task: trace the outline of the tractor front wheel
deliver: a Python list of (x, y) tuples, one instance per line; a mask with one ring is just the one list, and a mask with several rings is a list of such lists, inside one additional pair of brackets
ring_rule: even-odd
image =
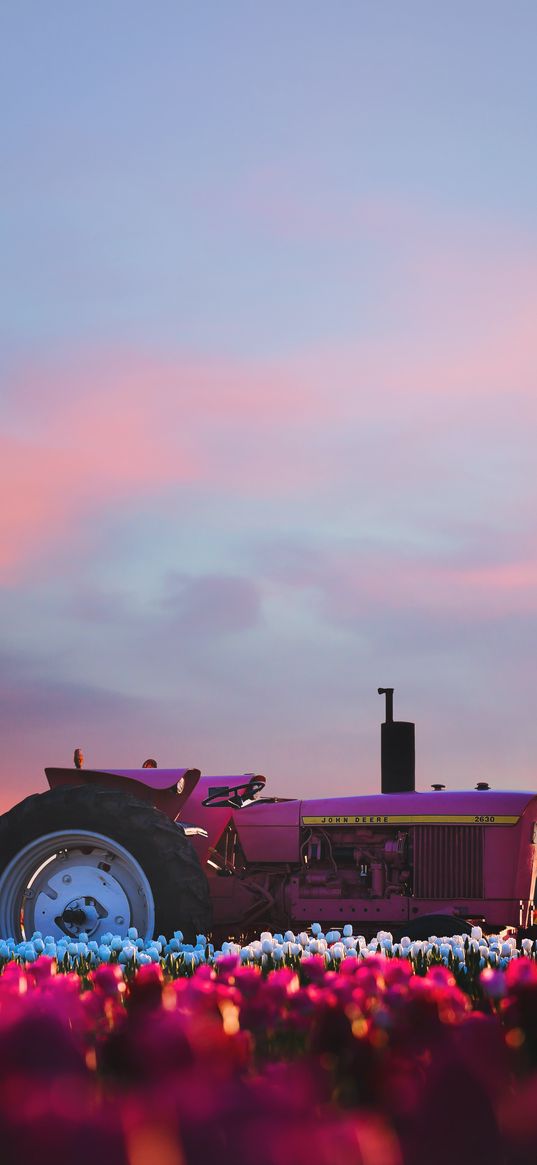
[(404, 924), (400, 924), (392, 928), (396, 941), (400, 941), (400, 937), (409, 936), (413, 941), (418, 940), (425, 941), (433, 935), (441, 936), (466, 935), (471, 935), (472, 925), (466, 919), (453, 915), (443, 914), (420, 915)]
[(206, 933), (212, 920), (207, 881), (196, 854), (183, 830), (157, 809), (125, 793), (89, 786), (61, 787), (25, 799), (0, 819), (0, 938), (30, 939), (34, 931), (57, 938), (68, 935), (75, 941), (82, 932), (98, 942), (105, 933), (124, 935), (132, 925), (145, 940), (160, 932), (169, 937), (180, 928), (188, 942), (199, 932)]

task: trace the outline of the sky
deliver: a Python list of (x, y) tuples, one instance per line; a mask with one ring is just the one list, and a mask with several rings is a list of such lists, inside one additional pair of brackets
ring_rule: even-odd
[(0, 810), (45, 787), (45, 765), (71, 765), (74, 746), (83, 747), (88, 767), (137, 767), (150, 755), (164, 767), (196, 766), (207, 774), (265, 773), (272, 793), (304, 797), (377, 791), (380, 786), (380, 686), (395, 687), (395, 718), (415, 720), (417, 786), (473, 787), (479, 779), (503, 788), (535, 788), (537, 614), (536, 327), (537, 290), (536, 7), (532, 0), (405, 1), (235, 0), (22, 1), (1, 7), (0, 232), (0, 426), (2, 497), (0, 520)]

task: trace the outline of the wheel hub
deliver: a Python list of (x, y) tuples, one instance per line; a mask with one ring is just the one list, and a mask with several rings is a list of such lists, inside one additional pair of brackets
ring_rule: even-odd
[(67, 936), (76, 939), (81, 933), (98, 940), (106, 931), (124, 935), (133, 924), (143, 936), (153, 934), (154, 906), (151, 888), (143, 870), (131, 853), (110, 837), (83, 830), (59, 832), (42, 836), (17, 853), (2, 875), (0, 890), (0, 933), (7, 937), (18, 932), (29, 938), (34, 930), (55, 936)]
[(53, 860), (38, 874), (31, 888), (35, 901), (33, 916), (36, 927), (46, 933), (54, 923), (64, 933), (74, 938), (83, 933), (93, 936), (98, 929), (117, 929), (116, 918), (130, 919), (131, 913), (128, 897), (116, 877), (96, 866), (76, 863), (76, 855), (72, 854), (60, 862)]
[(83, 932), (91, 937), (104, 917), (107, 917), (107, 913), (103, 906), (92, 898), (86, 897), (72, 899), (64, 909), (62, 915), (57, 915), (55, 919), (56, 924), (68, 935), (76, 937)]

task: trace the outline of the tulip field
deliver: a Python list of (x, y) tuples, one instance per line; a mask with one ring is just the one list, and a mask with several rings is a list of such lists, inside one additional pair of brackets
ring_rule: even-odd
[(226, 1160), (241, 1165), (280, 1165), (284, 1161), (323, 1165), (479, 1165), (480, 1161), (511, 1165), (533, 1165), (537, 1157), (537, 951), (534, 943), (483, 935), (477, 926), (470, 936), (432, 937), (426, 942), (394, 941), (386, 931), (368, 943), (349, 926), (324, 934), (316, 923), (302, 934), (262, 934), (247, 946), (229, 941), (216, 951), (202, 934), (195, 944), (185, 944), (181, 934), (144, 943), (131, 928), (127, 937), (105, 935), (100, 942), (57, 940), (37, 933), (27, 942), (0, 941), (0, 1162), (88, 1165), (212, 1165)]

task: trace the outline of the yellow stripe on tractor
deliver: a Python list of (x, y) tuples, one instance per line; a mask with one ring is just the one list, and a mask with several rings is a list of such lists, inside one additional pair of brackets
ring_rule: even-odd
[(467, 815), (390, 815), (345, 815), (323, 816), (303, 816), (302, 821), (302, 826), (327, 826), (368, 825), (373, 826), (396, 825), (445, 824), (492, 825), (516, 825), (520, 820), (519, 816), (491, 814)]

